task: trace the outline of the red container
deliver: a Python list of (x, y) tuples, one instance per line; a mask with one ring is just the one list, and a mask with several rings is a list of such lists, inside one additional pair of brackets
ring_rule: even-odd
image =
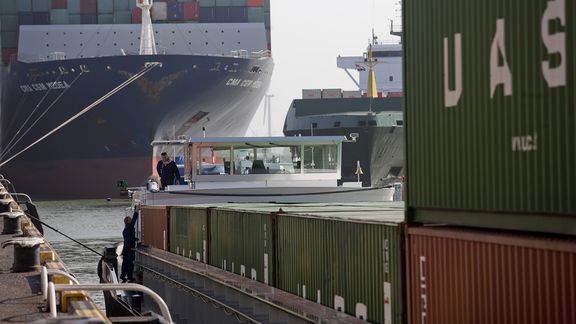
[(134, 24), (140, 24), (142, 21), (142, 12), (140, 8), (133, 8), (131, 14), (131, 22)]
[(192, 2), (187, 2), (183, 3), (183, 14), (184, 20), (198, 20), (199, 18), (199, 4), (196, 0)]
[(141, 244), (163, 250), (169, 250), (169, 223), (170, 207), (166, 206), (144, 206), (141, 210)]
[(263, 7), (264, 3), (264, 0), (247, 0), (247, 6), (250, 7)]
[(81, 0), (80, 3), (80, 13), (83, 14), (97, 14), (97, 0)]
[(17, 48), (2, 48), (2, 61), (6, 66), (10, 61), (10, 60), (14, 58), (15, 59), (17, 55)]
[(51, 0), (51, 8), (54, 9), (67, 9), (67, 0)]
[(407, 263), (408, 323), (489, 323), (494, 324), (523, 323), (576, 323), (576, 240), (485, 231), (443, 227), (412, 227), (407, 230)]

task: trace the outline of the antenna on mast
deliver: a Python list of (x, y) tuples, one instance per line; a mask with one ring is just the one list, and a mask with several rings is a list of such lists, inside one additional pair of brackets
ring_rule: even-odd
[(153, 0), (135, 0), (137, 5), (142, 11), (141, 37), (140, 38), (140, 46), (139, 55), (156, 55), (157, 53), (154, 36), (150, 11), (153, 5)]

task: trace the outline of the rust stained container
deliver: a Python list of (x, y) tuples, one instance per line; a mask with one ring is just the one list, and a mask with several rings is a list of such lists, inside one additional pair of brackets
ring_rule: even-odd
[(408, 323), (420, 324), (449, 323), (489, 323), (494, 324), (527, 323), (576, 323), (576, 240), (467, 229), (440, 227), (412, 227), (407, 229), (406, 250), (408, 293)]
[(166, 206), (143, 206), (141, 210), (141, 244), (164, 250), (169, 250), (169, 242), (168, 240), (170, 236), (168, 224), (169, 224), (169, 219), (170, 207)]
[(408, 0), (403, 2), (404, 75), (407, 178), (409, 221), (444, 223), (469, 226), (558, 233), (576, 235), (576, 172), (573, 168), (576, 164), (576, 68), (576, 21), (574, 17), (576, 2), (563, 0), (546, 1), (502, 0)]

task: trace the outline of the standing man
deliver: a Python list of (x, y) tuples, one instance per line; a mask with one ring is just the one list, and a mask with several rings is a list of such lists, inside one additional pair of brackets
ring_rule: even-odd
[(125, 227), (122, 234), (123, 234), (124, 241), (122, 253), (123, 259), (120, 278), (123, 282), (129, 281), (130, 282), (134, 282), (133, 271), (134, 267), (135, 251), (136, 244), (135, 225), (138, 219), (139, 212), (136, 206), (134, 213), (132, 217), (128, 216), (124, 218)]
[(161, 152), (161, 159), (157, 165), (157, 172), (160, 177), (161, 181), (161, 189), (165, 189), (167, 185), (172, 185), (174, 184), (179, 185), (180, 174), (177, 166), (175, 162), (170, 159), (166, 152)]

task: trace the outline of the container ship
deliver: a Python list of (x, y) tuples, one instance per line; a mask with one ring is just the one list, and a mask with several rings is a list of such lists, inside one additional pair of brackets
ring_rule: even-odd
[[(3, 68), (1, 124), (1, 171), (19, 184), (17, 189), (41, 198), (94, 198), (118, 195), (118, 182), (125, 186), (141, 186), (153, 172), (155, 160), (150, 143), (154, 140), (182, 137), (199, 137), (205, 132), (212, 136), (240, 136), (244, 134), (268, 87), (272, 71), (269, 1), (246, 0), (212, 1), (90, 0), (25, 0), (21, 1), (9, 0), (0, 2), (0, 13)], [(35, 145), (30, 146), (49, 133), (53, 133)]]
[[(378, 38), (374, 37), (364, 56), (337, 57), (337, 66), (345, 70), (358, 86), (358, 90), (346, 91), (339, 89), (303, 89), (302, 98), (293, 100), (286, 116), (284, 130), (285, 136), (312, 135), (340, 135), (349, 136), (354, 133), (355, 143), (344, 143), (342, 162), (342, 180), (347, 182), (356, 181), (362, 182), (362, 186), (383, 186), (395, 183), (404, 175), (404, 139), (402, 101), (402, 44), (385, 44), (377, 42)], [(356, 80), (348, 70), (357, 70), (360, 77)]]

